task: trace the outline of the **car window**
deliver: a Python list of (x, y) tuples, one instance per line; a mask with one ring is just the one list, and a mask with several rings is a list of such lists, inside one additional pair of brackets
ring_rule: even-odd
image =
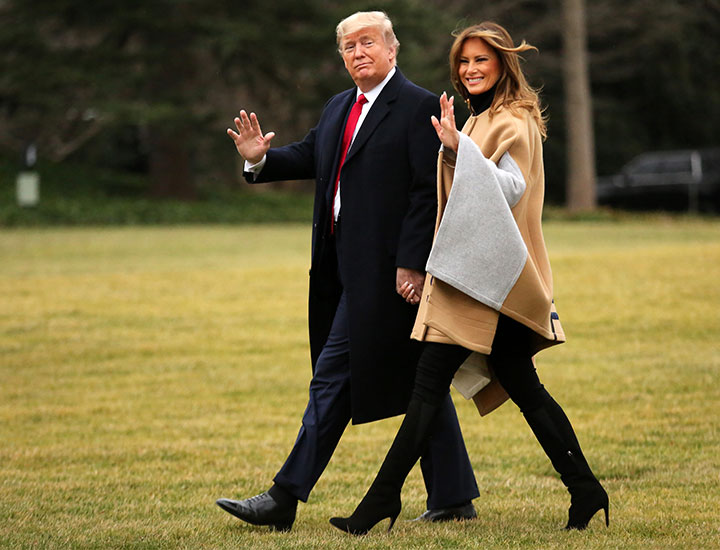
[(685, 173), (692, 172), (691, 160), (689, 155), (678, 158), (670, 158), (663, 160), (660, 164), (660, 170), (664, 173)]
[(649, 158), (639, 158), (630, 164), (627, 171), (630, 173), (639, 174), (649, 174), (658, 173), (659, 169), (659, 165), (658, 161), (654, 158)]
[(691, 158), (689, 153), (681, 154), (663, 154), (639, 157), (628, 165), (627, 173), (640, 175), (659, 174), (682, 173), (688, 173), (692, 172)]

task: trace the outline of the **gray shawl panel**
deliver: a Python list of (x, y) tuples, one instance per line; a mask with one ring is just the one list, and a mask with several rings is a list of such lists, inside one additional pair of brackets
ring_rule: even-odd
[(499, 310), (518, 278), (526, 263), (528, 252), (510, 209), (519, 201), (526, 188), (526, 182), (517, 164), (507, 152), (501, 158), (497, 165), (483, 156), (482, 152), (469, 136), (461, 133), (452, 188), (427, 264), (427, 271), (432, 275), (495, 310)]

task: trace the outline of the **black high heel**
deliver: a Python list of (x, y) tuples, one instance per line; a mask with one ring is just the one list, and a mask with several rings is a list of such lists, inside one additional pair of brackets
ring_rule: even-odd
[(525, 418), (571, 495), (571, 504), (568, 514), (568, 521), (565, 529), (585, 529), (592, 518), (600, 509), (605, 511), (606, 526), (609, 526), (609, 496), (593, 473), (583, 454), (571, 424), (561, 407), (560, 407), (545, 390), (545, 402), (541, 408), (524, 413)]
[(604, 510), (606, 527), (609, 527), (609, 499), (607, 493), (598, 482), (594, 487), (583, 490), (574, 489), (571, 495), (571, 505), (569, 511), (569, 518), (565, 530), (575, 529), (582, 530), (586, 528), (594, 515), (600, 510)]
[(351, 516), (347, 518), (334, 517), (329, 520), (334, 527), (354, 535), (364, 535), (378, 523), (385, 519), (390, 518), (389, 532), (391, 530), (401, 510), (401, 489), (408, 474), (419, 458), (423, 447), (425, 446), (439, 407), (413, 398), (410, 402), (407, 413), (375, 479), (364, 497)]
[[(401, 505), (399, 501), (391, 504), (387, 503), (377, 503), (373, 505), (363, 501), (351, 516), (346, 518), (338, 517), (334, 517), (329, 520), (334, 527), (353, 535), (365, 535), (376, 525), (385, 519), (390, 518), (390, 523), (387, 531), (390, 532), (401, 510)], [(377, 508), (381, 505), (387, 506), (384, 510)]]

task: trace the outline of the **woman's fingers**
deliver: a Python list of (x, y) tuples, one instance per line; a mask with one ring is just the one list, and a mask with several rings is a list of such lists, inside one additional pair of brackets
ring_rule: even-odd
[(431, 122), (433, 125), (440, 141), (442, 142), (443, 140), (444, 135), (444, 131), (440, 121), (434, 116), (431, 117)]
[(405, 301), (409, 303), (418, 303), (420, 298), (418, 292), (412, 283), (406, 281), (398, 290), (398, 292)]
[(448, 106), (449, 106), (446, 92), (443, 92), (440, 99), (441, 114), (441, 118), (445, 118), (447, 116), (448, 112)]
[(402, 286), (398, 289), (398, 293), (406, 302), (414, 305), (419, 303), (420, 297), (418, 290), (414, 286), (413, 284), (408, 281), (405, 281)]
[(440, 105), (441, 111), (440, 122), (443, 127), (451, 128), (455, 128), (454, 103), (454, 95), (448, 98), (446, 92), (444, 92), (440, 97)]
[[(441, 142), (445, 146), (457, 152), (458, 142), (457, 128), (454, 113), (454, 96), (448, 98), (446, 92), (442, 92), (439, 100), (441, 112), (439, 121), (436, 116), (431, 116), (431, 121)], [(419, 301), (419, 296), (416, 294), (417, 301)]]

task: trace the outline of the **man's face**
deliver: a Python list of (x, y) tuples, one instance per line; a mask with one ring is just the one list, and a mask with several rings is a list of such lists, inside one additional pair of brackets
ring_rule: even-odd
[(351, 77), (361, 91), (366, 92), (378, 85), (383, 80), (394, 65), (395, 59), (395, 48), (390, 48), (386, 45), (380, 30), (372, 27), (368, 27), (349, 34), (343, 37), (340, 48), (345, 66)]

